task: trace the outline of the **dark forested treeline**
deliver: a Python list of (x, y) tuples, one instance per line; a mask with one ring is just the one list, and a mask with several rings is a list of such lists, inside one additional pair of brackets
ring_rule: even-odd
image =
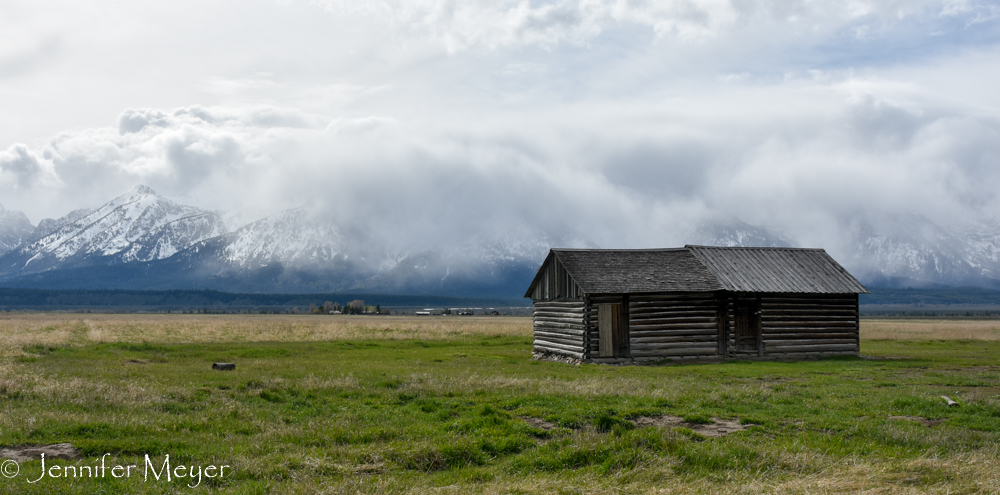
[(331, 293), (313, 294), (277, 294), (233, 293), (210, 290), (56, 290), (0, 288), (0, 310), (33, 309), (86, 309), (109, 310), (122, 308), (139, 309), (143, 308), (182, 309), (208, 308), (225, 311), (239, 309), (273, 309), (307, 307), (311, 304), (321, 305), (326, 301), (339, 301), (364, 300), (367, 304), (391, 307), (440, 306), (530, 306), (530, 301), (522, 299), (486, 298), (464, 298), (458, 297)]
[(1000, 306), (1000, 291), (980, 288), (968, 288), (904, 289), (876, 288), (868, 287), (872, 294), (860, 294), (860, 305), (902, 305), (925, 306)]

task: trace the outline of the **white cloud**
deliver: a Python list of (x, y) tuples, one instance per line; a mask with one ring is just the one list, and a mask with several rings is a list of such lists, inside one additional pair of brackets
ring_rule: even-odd
[[(181, 202), (212, 209), (279, 208), (314, 202), (339, 221), (373, 224), (393, 235), (422, 242), (448, 242), (471, 231), (527, 223), (540, 229), (576, 229), (602, 245), (652, 246), (682, 243), (682, 233), (703, 216), (732, 215), (822, 244), (837, 232), (839, 219), (857, 210), (914, 211), (939, 221), (986, 216), (996, 209), (1000, 178), (996, 161), (1000, 114), (1000, 51), (993, 5), (982, 1), (697, 1), (556, 0), (552, 1), (338, 1), (180, 3), (165, 7), (131, 4), (103, 12), (75, 2), (56, 9), (21, 3), (22, 24), (0, 19), (0, 33), (12, 25), (24, 39), (59, 39), (58, 54), (0, 81), (0, 98), (9, 103), (1, 117), (0, 194), (6, 207), (24, 209), (34, 220), (96, 205), (142, 182)], [(26, 42), (9, 57), (32, 59), (36, 42)]]
[(19, 143), (13, 145), (6, 150), (0, 152), (0, 181), (6, 182), (11, 188), (21, 191), (28, 190), (35, 187), (50, 187), (58, 184), (53, 169), (52, 164), (41, 158), (24, 144)]

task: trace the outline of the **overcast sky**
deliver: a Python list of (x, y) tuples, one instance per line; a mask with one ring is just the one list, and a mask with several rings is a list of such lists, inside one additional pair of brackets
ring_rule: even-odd
[(994, 1), (855, 0), (513, 1), (386, 0), (102, 2), (5, 0), (0, 13), (0, 205), (24, 211), (34, 223), (82, 207), (95, 207), (141, 183), (182, 204), (232, 211), (248, 208), (271, 211), (310, 203), (338, 222), (366, 221), (409, 236), (433, 225), (459, 225), (468, 231), (526, 225), (545, 230), (574, 229), (602, 247), (675, 246), (696, 220), (733, 217), (784, 231), (808, 245), (828, 243), (843, 219), (862, 211), (919, 213), (941, 224), (997, 219), (1000, 208), (1000, 6)]

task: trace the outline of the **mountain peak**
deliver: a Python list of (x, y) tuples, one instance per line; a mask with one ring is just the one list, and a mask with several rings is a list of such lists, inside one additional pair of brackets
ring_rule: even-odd
[(130, 191), (129, 196), (148, 195), (156, 195), (156, 192), (147, 186), (141, 184), (136, 186)]

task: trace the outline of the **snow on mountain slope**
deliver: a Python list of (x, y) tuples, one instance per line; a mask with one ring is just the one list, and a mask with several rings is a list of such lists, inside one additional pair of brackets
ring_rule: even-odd
[(991, 222), (964, 229), (962, 233), (965, 241), (974, 257), (972, 264), (981, 271), (982, 276), (1000, 280), (1000, 225), (995, 222)]
[(883, 214), (865, 213), (853, 217), (848, 220), (846, 229), (850, 256), (841, 262), (858, 277), (879, 283), (913, 285), (945, 284), (950, 285), (981, 285), (986, 282), (981, 266), (985, 261), (960, 233), (952, 232), (933, 223), (923, 216), (912, 214)]
[[(77, 210), (58, 220), (44, 219), (34, 229), (23, 214), (0, 209), (0, 279), (6, 284), (30, 284), (34, 287), (173, 288), (208, 288), (243, 291), (294, 291), (355, 290), (388, 293), (519, 295), (551, 247), (597, 248), (578, 233), (535, 228), (515, 222), (478, 231), (457, 231), (457, 237), (419, 245), (383, 232), (381, 237), (363, 227), (343, 227), (330, 222), (330, 213), (303, 208), (284, 211), (230, 230), (220, 214), (177, 204), (156, 195), (151, 189), (141, 186), (95, 210)], [(961, 226), (939, 226), (917, 214), (861, 213), (843, 219), (836, 232), (840, 245), (826, 246), (853, 275), (873, 286), (913, 287), (943, 285), (1000, 288), (1000, 222)], [(727, 246), (792, 246), (797, 244), (777, 231), (732, 219), (705, 222), (687, 235), (686, 243)], [(227, 220), (236, 223), (261, 213), (245, 209)]]
[(137, 261), (145, 261), (168, 258), (181, 250), (203, 240), (213, 238), (226, 233), (227, 229), (224, 222), (217, 214), (209, 212), (203, 212), (188, 215), (178, 219), (168, 222), (161, 227), (145, 234), (134, 240), (127, 249), (120, 251), (119, 256), (122, 262)]
[(731, 219), (723, 221), (707, 221), (700, 224), (693, 231), (688, 234), (686, 244), (732, 247), (790, 247), (794, 244), (782, 235), (771, 231), (763, 227), (752, 225), (736, 219)]
[(30, 237), (34, 233), (35, 229), (23, 212), (12, 210), (8, 211), (0, 204), (0, 255), (1, 255), (15, 248)]
[(224, 223), (218, 215), (192, 207), (179, 205), (158, 195), (146, 186), (138, 186), (130, 192), (75, 220), (56, 225), (54, 230), (12, 251), (5, 258), (15, 257), (14, 263), (6, 265), (18, 271), (48, 270), (67, 263), (72, 264), (96, 258), (109, 257), (115, 262), (148, 261), (165, 258), (199, 241), (227, 233)]
[(94, 210), (87, 208), (81, 208), (70, 212), (70, 213), (58, 219), (45, 218), (41, 220), (36, 228), (31, 240), (36, 240), (53, 232), (63, 226), (77, 221), (91, 214)]
[(343, 256), (345, 252), (345, 239), (336, 226), (313, 216), (303, 208), (298, 208), (281, 212), (246, 225), (232, 233), (232, 238), (222, 251), (222, 257), (230, 264), (243, 267), (260, 266), (275, 262), (293, 265), (314, 264), (322, 264), (332, 261), (338, 254)]

